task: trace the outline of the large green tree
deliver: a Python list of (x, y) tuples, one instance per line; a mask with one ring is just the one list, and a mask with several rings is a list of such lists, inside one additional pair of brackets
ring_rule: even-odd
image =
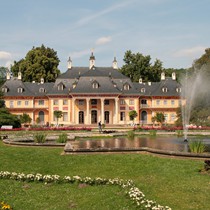
[(148, 81), (155, 82), (160, 80), (160, 76), (162, 71), (163, 71), (162, 63), (160, 60), (156, 59), (153, 65), (151, 62), (151, 57), (148, 55), (146, 55), (146, 56), (140, 53), (133, 53), (129, 50), (130, 51), (126, 51), (126, 52), (123, 59), (125, 63), (120, 70), (123, 74), (129, 77), (130, 77), (133, 82), (138, 82), (141, 77), (144, 81)]
[(194, 63), (193, 62), (193, 66), (195, 66), (199, 68), (203, 66), (204, 65), (209, 65), (210, 63), (210, 48), (206, 48), (208, 49), (205, 49), (205, 52), (200, 58), (196, 59)]
[(26, 54), (25, 58), (18, 61), (15, 61), (13, 66), (12, 66), (11, 70), (14, 76), (17, 76), (19, 71), (22, 73), (22, 80), (24, 81), (31, 82), (33, 81), (40, 82), (40, 78), (45, 78), (43, 79), (47, 82), (54, 82), (56, 78), (60, 73), (60, 71), (58, 67), (60, 61), (57, 55), (57, 52), (50, 48), (46, 47), (43, 45), (40, 47), (34, 47)]
[(8, 70), (8, 68), (2, 66), (1, 68), (0, 66), (0, 88), (1, 86), (5, 81), (6, 79), (6, 74)]
[(0, 129), (2, 125), (12, 125), (14, 129), (15, 128), (21, 127), (21, 125), (20, 121), (16, 115), (11, 114), (7, 108), (5, 106), (5, 102), (3, 98), (3, 94), (0, 90)]

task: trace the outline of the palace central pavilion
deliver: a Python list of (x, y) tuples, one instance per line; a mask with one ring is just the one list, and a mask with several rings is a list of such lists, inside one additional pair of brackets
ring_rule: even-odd
[(115, 58), (111, 67), (97, 67), (95, 64), (95, 57), (92, 52), (89, 61), (89, 67), (73, 67), (71, 59), (68, 60), (68, 68), (66, 72), (58, 76), (54, 83), (46, 83), (42, 77), (40, 83), (34, 82), (23, 82), (21, 72), (18, 73), (18, 77), (11, 77), (9, 71), (7, 74), (7, 79), (2, 88), (2, 92), (4, 92), (4, 98), (6, 106), (10, 112), (17, 115), (28, 114), (32, 119), (32, 124), (38, 122), (37, 117), (42, 124), (56, 125), (57, 121), (54, 115), (54, 111), (58, 110), (62, 111), (63, 115), (59, 120), (59, 124), (64, 125), (93, 125), (100, 121), (106, 124), (123, 125), (132, 124), (129, 114), (130, 110), (135, 110), (138, 114), (134, 121), (136, 124), (145, 125), (152, 125), (152, 117), (159, 111), (165, 114), (165, 122), (172, 125), (176, 119), (176, 111), (180, 104), (180, 94), (181, 90), (180, 86), (177, 82), (175, 73), (169, 78), (165, 76), (164, 71), (161, 75), (161, 82), (153, 82), (143, 83), (140, 78), (138, 83), (134, 83), (127, 77), (118, 71), (118, 66)]

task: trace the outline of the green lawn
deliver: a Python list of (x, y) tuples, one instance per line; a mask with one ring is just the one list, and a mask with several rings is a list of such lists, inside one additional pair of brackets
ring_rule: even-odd
[[(137, 187), (145, 194), (148, 199), (154, 200), (158, 203), (165, 206), (169, 205), (172, 209), (183, 210), (205, 210), (209, 209), (210, 203), (210, 176), (199, 173), (199, 169), (203, 168), (203, 161), (199, 160), (163, 158), (144, 154), (100, 154), (61, 155), (63, 149), (54, 148), (18, 147), (7, 146), (0, 142), (0, 171), (11, 171), (27, 173), (56, 174), (61, 176), (70, 175), (68, 176), (78, 175), (84, 177), (86, 176), (93, 177), (131, 179), (135, 182)], [(10, 180), (6, 180), (0, 179), (0, 200), (3, 200), (12, 206), (16, 210), (51, 210), (55, 209), (62, 210), (74, 209), (89, 210), (130, 209), (137, 209), (124, 194), (120, 187), (114, 186), (84, 186), (82, 187), (77, 184), (57, 184), (27, 183)]]

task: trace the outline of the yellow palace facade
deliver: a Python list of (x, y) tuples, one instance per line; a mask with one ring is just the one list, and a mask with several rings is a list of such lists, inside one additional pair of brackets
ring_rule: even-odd
[(2, 88), (6, 105), (10, 112), (17, 115), (28, 114), (32, 119), (32, 124), (36, 123), (38, 118), (42, 125), (48, 124), (52, 125), (57, 123), (54, 113), (55, 110), (62, 111), (63, 115), (59, 120), (59, 124), (66, 125), (94, 125), (101, 120), (101, 123), (119, 125), (127, 125), (132, 123), (129, 116), (130, 110), (135, 110), (138, 114), (134, 121), (136, 124), (151, 125), (152, 123), (151, 118), (158, 112), (164, 113), (167, 124), (173, 124), (176, 119), (176, 111), (180, 104), (180, 94), (181, 90), (180, 86), (177, 82), (175, 73), (172, 73), (172, 77), (168, 78), (162, 73), (160, 82), (150, 83), (152, 82), (144, 83), (140, 78), (138, 83), (133, 83), (130, 79), (119, 72), (116, 59), (114, 59), (111, 67), (95, 67), (95, 58), (92, 52), (89, 61), (89, 67), (73, 67), (71, 59), (69, 58), (67, 71), (59, 76), (54, 83), (46, 83), (42, 77), (39, 83), (35, 82), (23, 82), (21, 72), (18, 73), (18, 77), (11, 77), (9, 71), (7, 74), (7, 79)]

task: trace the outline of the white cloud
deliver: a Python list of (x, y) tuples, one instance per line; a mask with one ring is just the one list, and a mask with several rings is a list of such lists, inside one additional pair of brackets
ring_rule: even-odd
[(78, 26), (79, 24), (80, 26), (85, 24), (91, 21), (104, 15), (112, 12), (124, 7), (126, 7), (130, 4), (131, 4), (136, 1), (138, 0), (131, 0), (129, 1), (120, 2), (119, 4), (112, 5), (112, 6), (100, 11), (97, 13), (95, 13), (92, 15), (87, 16), (81, 19), (77, 22)]
[(96, 40), (95, 44), (97, 45), (101, 45), (106, 44), (106, 43), (111, 42), (112, 39), (111, 36), (106, 36), (108, 37), (100, 37), (100, 38)]
[(11, 59), (11, 54), (9, 52), (1, 51), (0, 52), (0, 60), (7, 60)]
[(195, 57), (197, 55), (203, 54), (206, 48), (207, 47), (201, 46), (197, 46), (195, 47), (194, 47), (186, 49), (182, 49), (174, 53), (174, 56), (177, 57)]

